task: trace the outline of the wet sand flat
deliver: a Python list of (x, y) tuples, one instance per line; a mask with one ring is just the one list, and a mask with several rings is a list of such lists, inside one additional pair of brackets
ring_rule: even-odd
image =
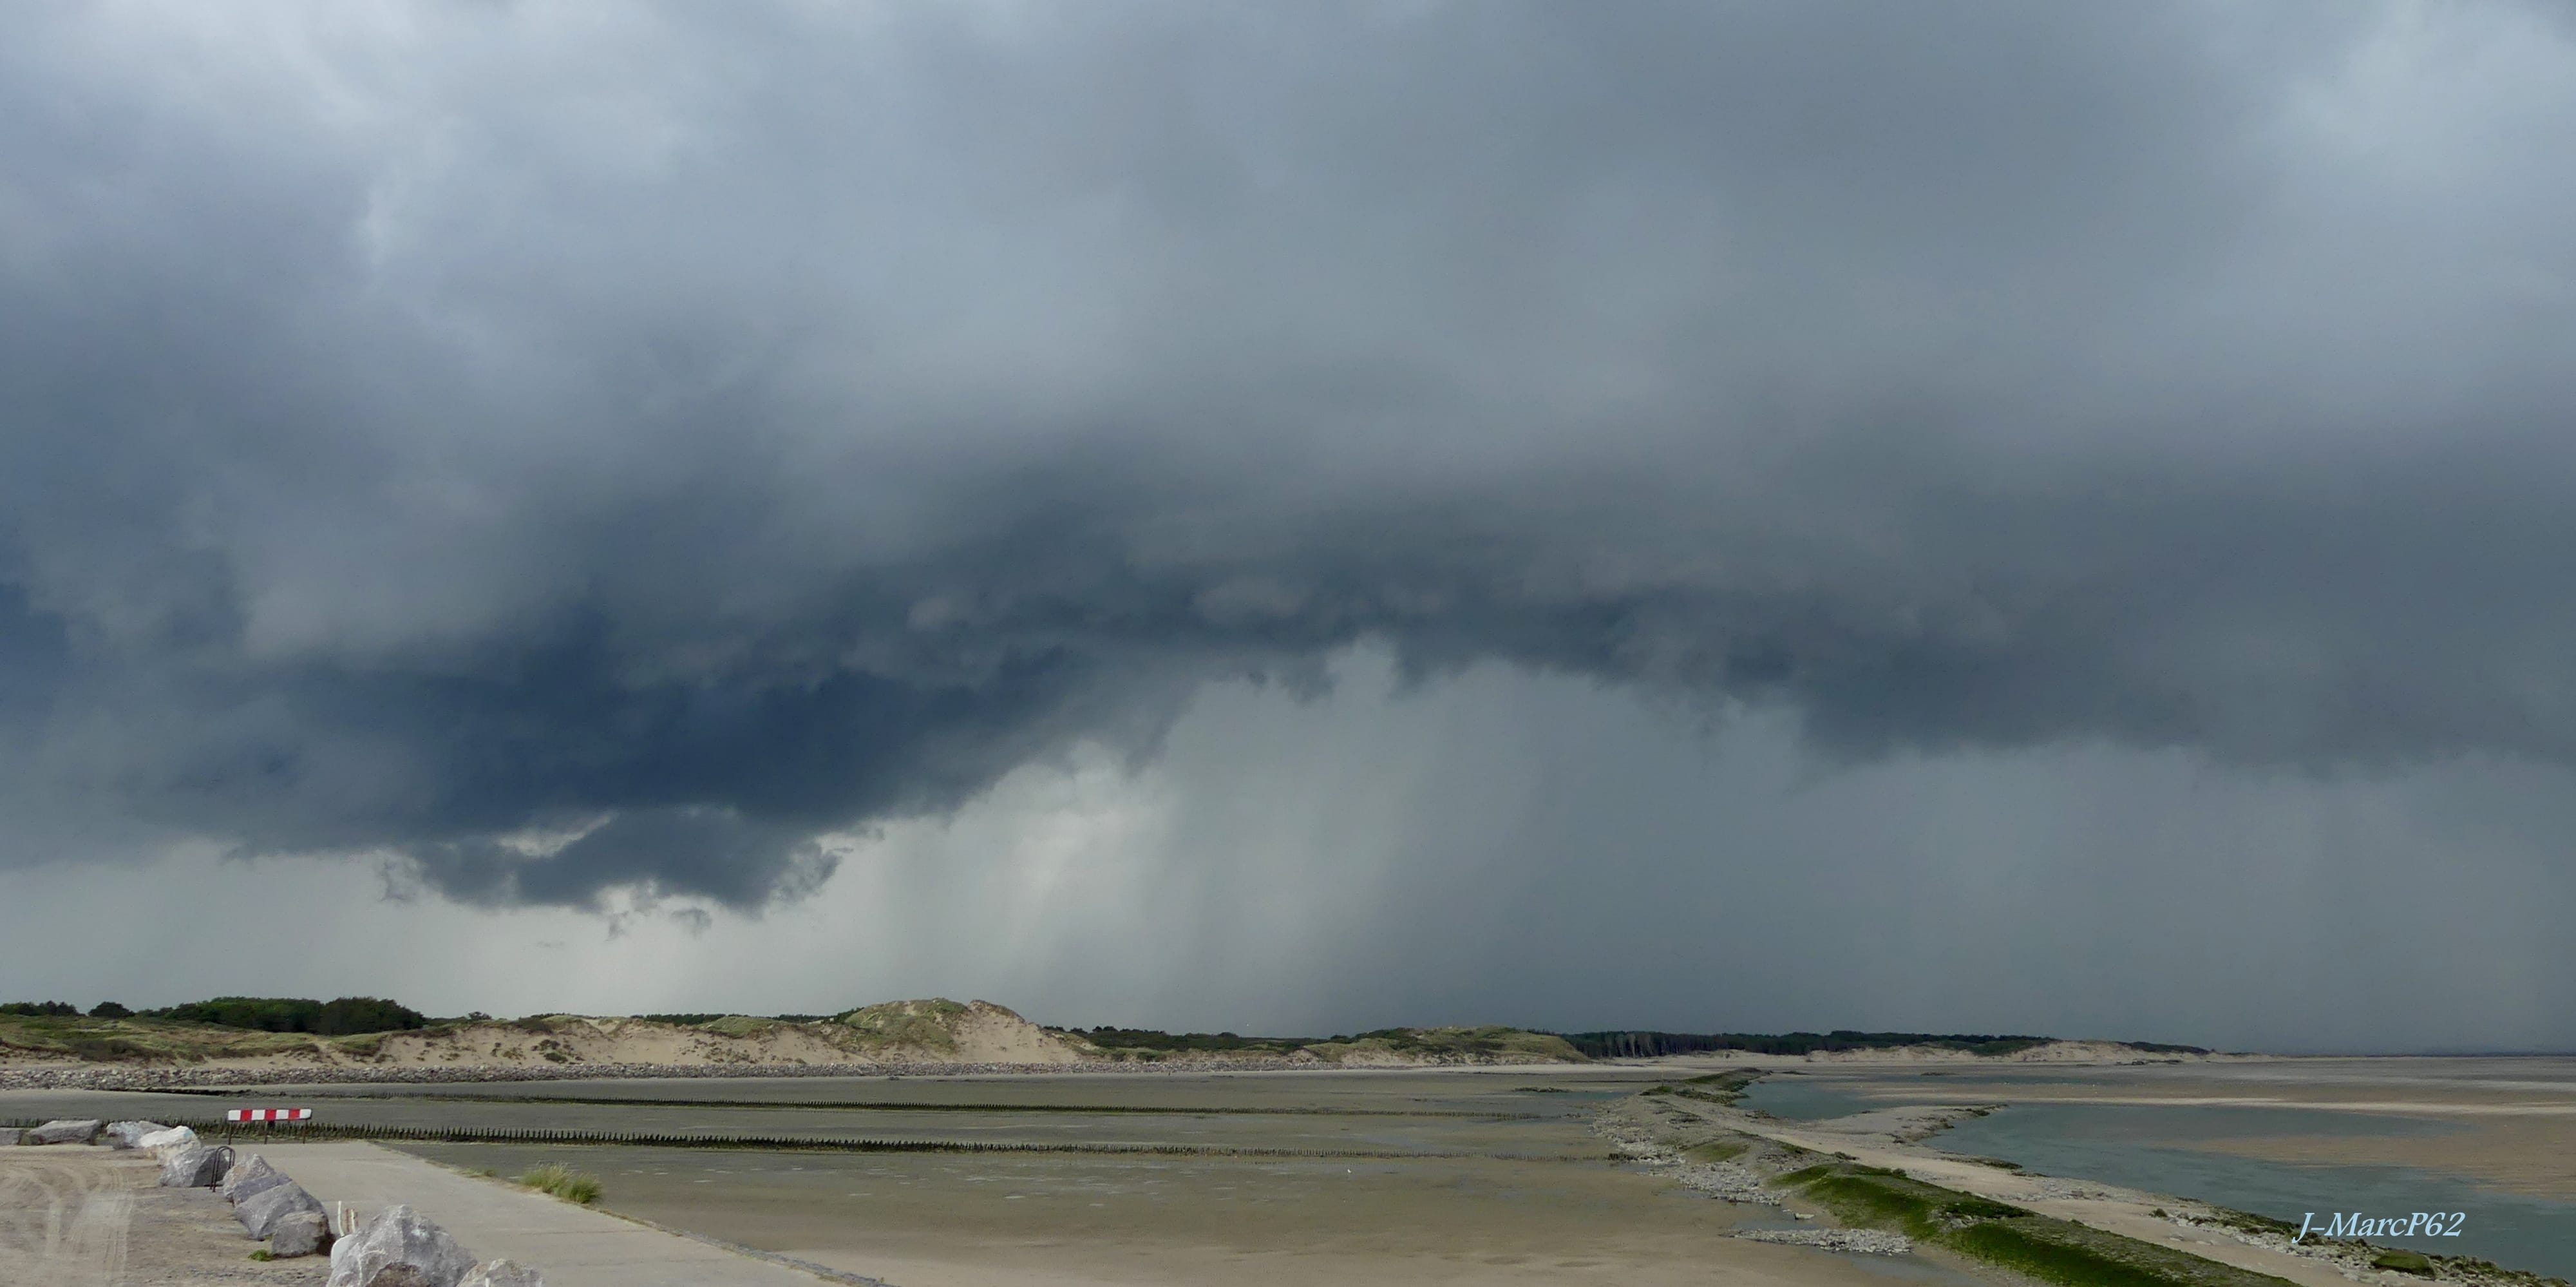
[(1153, 1070), (1126, 1073), (591, 1079), (503, 1082), (282, 1085), (207, 1094), (70, 1090), (0, 1090), (0, 1105), (35, 1103), (88, 1106), (152, 1102), (202, 1105), (270, 1100), (327, 1103), (343, 1100), (438, 1100), (506, 1103), (604, 1099), (631, 1103), (671, 1099), (784, 1106), (852, 1103), (1054, 1108), (1086, 1106), (1275, 1113), (1523, 1112), (1547, 1109), (1558, 1097), (1528, 1093), (1535, 1087), (1577, 1096), (1629, 1093), (1670, 1075), (1664, 1069), (1592, 1065), (1435, 1069), (1361, 1069), (1204, 1073)]
[[(2012, 1070), (1924, 1070), (1910, 1074), (1928, 1093), (2019, 1100), (2067, 1099), (2100, 1102), (2193, 1102), (2213, 1105), (2306, 1106), (2354, 1111), (2389, 1111), (2468, 1116), (2564, 1116), (2576, 1114), (2576, 1058), (2554, 1057), (2424, 1057), (2268, 1059), (2151, 1066)], [(1906, 1074), (1893, 1070), (1807, 1070), (1806, 1074), (1821, 1081), (1839, 1079), (1867, 1085), (1872, 1095), (1894, 1094)]]
[(2576, 1118), (2477, 1123), (2454, 1132), (2432, 1135), (2271, 1135), (2236, 1139), (2175, 1142), (2175, 1146), (2290, 1163), (2401, 1166), (2471, 1177), (2489, 1188), (2576, 1203)]
[(538, 1270), (552, 1287), (805, 1287), (815, 1281), (813, 1275), (603, 1214), (526, 1189), (469, 1176), (367, 1143), (287, 1145), (263, 1155), (320, 1199), (371, 1213), (398, 1203), (412, 1206), (478, 1258), (505, 1257)]
[[(315, 1102), (317, 1120), (333, 1125), (435, 1130), (606, 1132), (856, 1142), (1078, 1150), (1161, 1149), (1360, 1156), (1391, 1154), (1562, 1157), (1600, 1157), (1606, 1149), (1574, 1115), (1552, 1115), (1534, 1120), (1478, 1117), (1195, 1115), (1189, 1113), (973, 1112), (906, 1112), (711, 1107), (574, 1105), (353, 1099)], [(121, 1115), (205, 1120), (223, 1111), (220, 1103), (88, 1105), (74, 1111), (120, 1110)], [(250, 1128), (225, 1137), (244, 1148), (297, 1139), (296, 1128)]]
[[(390, 1146), (452, 1167), (514, 1175), (539, 1162), (563, 1162), (603, 1179), (602, 1210), (911, 1287), (997, 1283), (1638, 1283), (1967, 1284), (1978, 1281), (1940, 1261), (1865, 1257), (1736, 1240), (1738, 1229), (1792, 1224), (1777, 1209), (1724, 1204), (1619, 1160), (1591, 1124), (1598, 1107), (1671, 1076), (1670, 1069), (1601, 1067), (1200, 1074), (670, 1079), (453, 1085), (275, 1087), (229, 1096), (64, 1091), (0, 1093), (0, 1114), (213, 1117), (229, 1106), (311, 1104), (326, 1123), (438, 1128), (585, 1130), (1005, 1146), (1030, 1152), (895, 1151), (486, 1143), (403, 1143)], [(250, 1149), (292, 1133), (241, 1133)]]
[[(88, 1116), (203, 1121), (242, 1105), (310, 1105), (325, 1124), (430, 1130), (585, 1131), (1079, 1149), (1150, 1148), (1291, 1153), (1599, 1157), (1606, 1148), (1585, 1126), (1594, 1107), (1653, 1082), (1651, 1069), (1579, 1072), (1314, 1072), (1262, 1075), (1146, 1075), (924, 1078), (675, 1079), (428, 1086), (269, 1088), (241, 1095), (87, 1091), (0, 1091), (0, 1117)], [(246, 1130), (240, 1139), (294, 1139), (294, 1127)]]
[(406, 1145), (405, 1150), (453, 1165), (513, 1173), (541, 1161), (562, 1161), (603, 1178), (606, 1209), (914, 1287), (1000, 1283), (1708, 1282), (1868, 1284), (1972, 1281), (1928, 1264), (1864, 1259), (1732, 1240), (1735, 1229), (1786, 1223), (1766, 1209), (1735, 1207), (1681, 1191), (1663, 1180), (1605, 1162), (1526, 1163), (1469, 1158), (1368, 1162), (926, 1155), (861, 1156), (688, 1149)]

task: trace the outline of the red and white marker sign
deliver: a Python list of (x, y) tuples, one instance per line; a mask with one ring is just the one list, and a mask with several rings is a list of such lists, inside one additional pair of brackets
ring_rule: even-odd
[(281, 1108), (235, 1109), (226, 1111), (226, 1121), (231, 1122), (272, 1122), (309, 1120), (313, 1114), (313, 1108)]

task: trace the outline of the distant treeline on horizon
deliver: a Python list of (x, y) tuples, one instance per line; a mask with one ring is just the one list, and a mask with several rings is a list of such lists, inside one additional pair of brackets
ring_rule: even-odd
[[(247, 1030), (337, 1036), (420, 1029), (434, 1022), (423, 1014), (391, 1000), (366, 997), (342, 997), (327, 1002), (308, 998), (279, 998), (231, 996), (137, 1012), (115, 1001), (103, 1001), (86, 1013), (91, 1018), (150, 1018), (202, 1023)], [(0, 1014), (33, 1017), (77, 1017), (84, 1013), (70, 1003), (50, 1001), (0, 1003)]]
[[(2023, 1035), (1939, 1034), (1838, 1030), (1828, 1033), (1749, 1034), (1745, 1033), (1692, 1034), (1655, 1031), (1609, 1031), (1556, 1034), (1592, 1058), (1644, 1058), (1727, 1051), (1784, 1056), (1905, 1047), (1932, 1047), (1991, 1057), (2011, 1054), (2050, 1043), (2054, 1038)], [(2153, 1053), (2206, 1054), (2201, 1047), (2145, 1042), (2121, 1042), (2132, 1048)]]

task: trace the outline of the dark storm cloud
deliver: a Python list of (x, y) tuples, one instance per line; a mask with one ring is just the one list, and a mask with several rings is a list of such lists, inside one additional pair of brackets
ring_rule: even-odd
[[(2563, 411), (2576, 391), (2567, 31), (2520, 7), (1387, 4), (1245, 11), (1174, 5), (706, 9), (26, 10), (0, 39), (0, 763), (23, 825), (0, 862), (80, 856), (113, 826), (217, 837), (253, 850), (389, 850), (459, 899), (591, 905), (612, 888), (760, 906), (828, 875), (817, 833), (955, 807), (1010, 770), (1094, 739), (1143, 756), (1202, 682), (1249, 673), (1310, 686), (1331, 649), (1374, 638), (1426, 676), (1485, 658), (1799, 711), (1815, 743), (1843, 754), (2104, 739), (2260, 764), (2397, 765), (2461, 751), (2576, 759), (2576, 476)], [(582, 837), (537, 858), (530, 832)]]
[(417, 845), (411, 849), (412, 870), (453, 898), (480, 905), (507, 905), (525, 902), (585, 905), (606, 886), (646, 884), (658, 895), (699, 896), (739, 906), (802, 896), (830, 877), (837, 863), (808, 836), (786, 828), (749, 822), (733, 812), (701, 808), (646, 808), (623, 811), (540, 858), (532, 859), (520, 850), (482, 840)]

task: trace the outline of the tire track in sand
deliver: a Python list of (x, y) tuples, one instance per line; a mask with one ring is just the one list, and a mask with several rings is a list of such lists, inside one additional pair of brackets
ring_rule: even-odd
[(106, 1168), (79, 1165), (84, 1160), (13, 1149), (0, 1156), (0, 1282), (57, 1285), (61, 1287), (114, 1287), (124, 1278), (135, 1202), (123, 1175)]

